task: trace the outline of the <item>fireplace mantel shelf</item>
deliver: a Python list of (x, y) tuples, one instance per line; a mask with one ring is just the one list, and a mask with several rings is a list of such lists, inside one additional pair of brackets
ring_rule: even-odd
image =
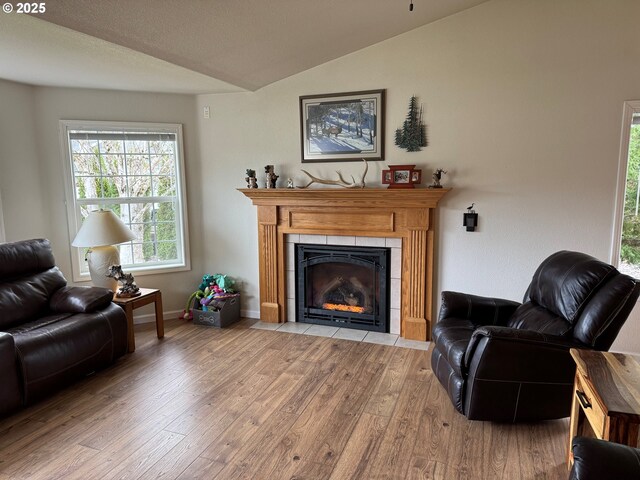
[(403, 189), (373, 188), (355, 189), (338, 188), (296, 189), (279, 188), (273, 189), (260, 188), (256, 189), (237, 189), (252, 200), (254, 205), (267, 205), (328, 206), (350, 206), (389, 207), (402, 206), (416, 208), (435, 208), (438, 202), (450, 189), (446, 188), (431, 189), (427, 188)]
[(267, 322), (284, 322), (286, 318), (286, 261), (284, 253), (284, 234), (319, 234), (402, 238), (401, 335), (407, 339), (428, 340), (431, 332), (434, 222), (433, 213), (439, 201), (450, 189), (445, 188), (437, 189), (420, 188), (412, 189), (396, 189), (376, 188), (354, 189), (319, 188), (315, 189), (238, 189), (258, 207), (258, 226), (261, 320)]

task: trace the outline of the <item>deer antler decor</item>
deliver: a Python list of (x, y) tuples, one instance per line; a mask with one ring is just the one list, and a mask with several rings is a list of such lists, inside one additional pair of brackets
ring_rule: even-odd
[(347, 182), (343, 177), (340, 171), (335, 171), (338, 175), (339, 179), (337, 180), (331, 180), (321, 179), (312, 175), (305, 170), (300, 170), (305, 174), (310, 177), (311, 181), (304, 186), (300, 186), (297, 188), (307, 188), (314, 183), (329, 185), (335, 185), (347, 188), (365, 188), (365, 178), (368, 171), (368, 165), (365, 158), (364, 160), (365, 166), (364, 171), (359, 182), (356, 182), (353, 176), (351, 176), (351, 182)]

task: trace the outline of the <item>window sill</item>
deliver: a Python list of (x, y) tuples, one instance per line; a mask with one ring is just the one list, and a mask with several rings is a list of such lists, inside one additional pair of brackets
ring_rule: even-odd
[[(124, 268), (125, 273), (130, 273), (137, 277), (149, 275), (165, 274), (182, 272), (191, 270), (190, 265), (173, 266), (164, 266), (140, 268), (138, 269)], [(73, 281), (78, 283), (83, 282), (90, 282), (91, 278), (88, 272), (86, 273), (73, 275)]]

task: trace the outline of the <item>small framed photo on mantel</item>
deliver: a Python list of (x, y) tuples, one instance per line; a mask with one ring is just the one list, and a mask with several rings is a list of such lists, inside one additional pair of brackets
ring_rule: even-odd
[(415, 188), (416, 185), (421, 183), (421, 169), (416, 169), (414, 165), (390, 165), (388, 170), (382, 170), (382, 184), (387, 184), (389, 188)]
[(315, 162), (360, 161), (365, 158), (367, 161), (384, 160), (384, 112), (385, 90), (368, 91), (300, 96), (300, 119), (302, 158), (302, 163)]

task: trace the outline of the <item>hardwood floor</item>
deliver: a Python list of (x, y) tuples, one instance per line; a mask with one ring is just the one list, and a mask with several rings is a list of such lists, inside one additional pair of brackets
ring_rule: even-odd
[(565, 479), (568, 475), (564, 462), (569, 420), (517, 425), (470, 422), (454, 411), (444, 391), (431, 372), (428, 352), (387, 346), (247, 328), (247, 321), (225, 330), (168, 321), (164, 340), (158, 341), (152, 324), (136, 332), (136, 351), (109, 368), (83, 380), (47, 400), (0, 421), (0, 480), (15, 479), (292, 479)]

